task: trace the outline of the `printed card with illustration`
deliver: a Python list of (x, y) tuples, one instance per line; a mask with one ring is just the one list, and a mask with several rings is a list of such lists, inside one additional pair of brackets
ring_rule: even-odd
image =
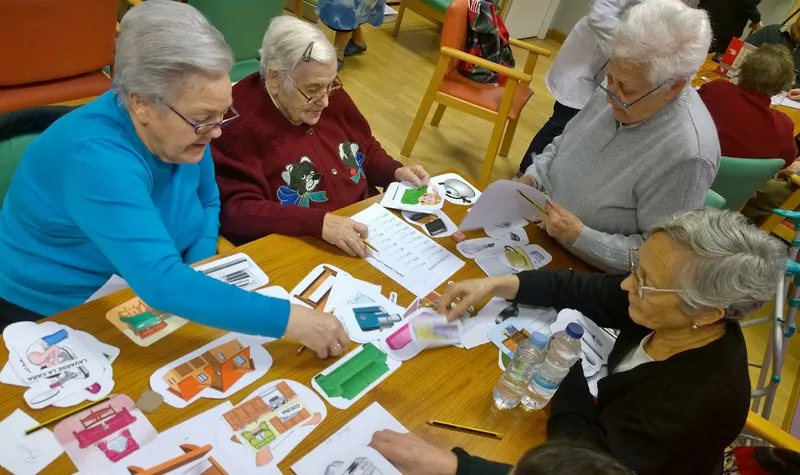
[(124, 468), (124, 459), (155, 440), (158, 434), (153, 426), (127, 395), (119, 394), (110, 399), (76, 414), (58, 423), (54, 429), (55, 437), (78, 469), (83, 472), (110, 473)]
[(399, 471), (375, 449), (368, 447), (360, 447), (344, 452), (335, 460), (331, 461), (325, 470), (324, 475), (352, 475), (356, 474), (383, 475), (402, 475)]
[(269, 278), (259, 266), (253, 261), (251, 257), (243, 253), (238, 253), (233, 255), (212, 261), (196, 267), (195, 270), (201, 272), (210, 277), (246, 290), (253, 290), (263, 286), (269, 282)]
[(445, 214), (443, 210), (437, 210), (432, 212), (422, 212), (402, 211), (402, 216), (406, 221), (422, 228), (429, 237), (438, 238), (449, 237), (458, 230), (457, 225)]
[(336, 267), (329, 264), (320, 264), (313, 270), (293, 289), (289, 292), (292, 303), (300, 304), (315, 310), (323, 311), (331, 311), (326, 309), (327, 302), (331, 294), (331, 291), (338, 276), (350, 276), (350, 274)]
[(414, 357), (427, 348), (445, 346), (460, 345), (463, 334), (462, 320), (454, 320), (450, 322), (443, 316), (438, 314), (429, 308), (424, 306), (407, 317), (406, 323), (380, 341), (381, 348), (393, 359), (400, 361), (406, 361)]
[(538, 269), (548, 264), (552, 261), (552, 256), (540, 246), (532, 244), (523, 246), (515, 245), (504, 245), (500, 257), (503, 262), (518, 272)]
[[(523, 245), (528, 243), (527, 232), (523, 229), (528, 225), (528, 221), (524, 219), (516, 219), (498, 223), (494, 225), (485, 226), (484, 231), (490, 238), (509, 240)], [(512, 236), (507, 235), (512, 234)]]
[(502, 323), (490, 330), (488, 334), (489, 340), (493, 343), (508, 357), (512, 358), (519, 344), (529, 338), (533, 332), (541, 332), (550, 335), (549, 322), (539, 320), (532, 322), (514, 317), (507, 319)]
[(42, 408), (63, 400), (69, 405), (76, 404), (101, 391), (101, 382), (108, 391), (113, 385), (109, 361), (97, 348), (88, 346), (71, 328), (52, 322), (46, 322), (39, 324), (32, 322), (20, 322), (7, 326), (2, 335), (9, 353), (9, 364), (20, 381), (29, 388), (23, 396), (27, 404), (34, 409)]
[(159, 311), (149, 306), (140, 299), (141, 298), (136, 297), (108, 311), (105, 318), (137, 345), (145, 347), (149, 346), (172, 333), (188, 322), (184, 319), (168, 313)]
[(311, 386), (334, 407), (342, 410), (347, 409), (401, 366), (401, 362), (390, 357), (373, 343), (367, 343), (358, 347), (312, 378)]
[(247, 451), (236, 450), (235, 458), (248, 462), (255, 469), (265, 470), (269, 467), (275, 467), (306, 437), (325, 419), (327, 412), (323, 401), (310, 389), (294, 381), (288, 380), (277, 380), (262, 386), (236, 406), (222, 414), (222, 418), (235, 435), (235, 441)]
[(444, 204), (444, 200), (437, 185), (432, 182), (427, 185), (416, 187), (407, 182), (393, 182), (386, 189), (380, 203), (382, 207), (415, 212), (421, 212), (430, 213), (436, 210), (441, 210)]
[(492, 255), (476, 258), (475, 263), (489, 276), (501, 276), (510, 275), (516, 273), (515, 269), (506, 264), (499, 254), (495, 255)]
[(332, 281), (332, 285), (325, 303), (324, 308), (324, 312), (335, 312), (336, 309), (354, 305), (375, 303), (375, 296), (381, 295), (382, 287), (353, 277), (349, 274), (342, 272), (337, 272), (336, 276)]
[(470, 206), (476, 202), (482, 193), (479, 190), (458, 174), (452, 173), (448, 173), (433, 177), (429, 181), (438, 185), (441, 191), (443, 190), (445, 199), (451, 203), (466, 206)]
[(213, 399), (225, 399), (254, 382), (265, 374), (272, 365), (272, 357), (258, 342), (239, 335), (228, 334), (156, 370), (150, 378), (150, 388), (163, 396), (165, 402), (176, 408), (184, 408), (201, 397)]

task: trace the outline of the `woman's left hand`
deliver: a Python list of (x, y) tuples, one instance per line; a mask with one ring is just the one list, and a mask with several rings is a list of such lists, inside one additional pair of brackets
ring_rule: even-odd
[(404, 475), (455, 475), (458, 467), (457, 457), (453, 453), (437, 448), (412, 433), (402, 434), (387, 430), (383, 430), (375, 433), (369, 446), (378, 451)]
[(394, 176), (397, 181), (405, 181), (410, 182), (413, 186), (418, 187), (429, 184), (430, 176), (421, 165), (414, 165), (410, 166), (405, 166), (397, 169)]
[(570, 244), (574, 244), (577, 240), (583, 228), (583, 223), (574, 215), (556, 203), (549, 200), (545, 207), (547, 214), (539, 213), (539, 216), (542, 220), (542, 225), (550, 236), (568, 241)]

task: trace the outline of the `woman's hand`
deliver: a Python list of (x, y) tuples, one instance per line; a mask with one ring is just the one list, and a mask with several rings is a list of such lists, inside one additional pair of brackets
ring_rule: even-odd
[(522, 175), (522, 176), (513, 180), (526, 185), (536, 188), (536, 183), (534, 177), (530, 175)]
[(455, 454), (435, 447), (414, 434), (402, 434), (387, 430), (383, 430), (375, 433), (369, 446), (378, 451), (404, 475), (455, 475), (458, 467), (458, 461)]
[(574, 244), (580, 235), (584, 225), (577, 217), (556, 203), (549, 201), (545, 207), (546, 213), (540, 213), (539, 215), (542, 220), (542, 224), (544, 228), (550, 236), (568, 241), (570, 244)]
[(368, 228), (363, 224), (355, 221), (349, 218), (328, 213), (324, 218), (322, 232), (322, 238), (329, 243), (336, 246), (351, 256), (364, 258), (372, 256), (372, 253), (363, 240), (367, 238), (368, 234)]
[(788, 93), (788, 98), (795, 101), (800, 101), (800, 88), (793, 88), (795, 89), (790, 89)]
[(796, 160), (790, 165), (784, 169), (783, 169), (778, 173), (782, 176), (788, 176), (792, 175), (796, 173), (800, 170), (800, 160)]
[(394, 176), (397, 181), (405, 181), (411, 183), (413, 186), (418, 187), (429, 184), (430, 176), (421, 165), (413, 165), (411, 166), (405, 166), (396, 170)]
[(317, 353), (318, 358), (323, 359), (329, 356), (339, 356), (343, 354), (350, 342), (349, 338), (341, 323), (335, 316), (298, 305), (292, 305), (288, 324), (284, 336), (297, 341)]
[(516, 297), (519, 287), (519, 280), (517, 276), (493, 277), (462, 281), (448, 286), (437, 303), (435, 310), (439, 313), (447, 316), (448, 320), (453, 320), (460, 317), (471, 307), (477, 306), (489, 297), (496, 296), (512, 300)]

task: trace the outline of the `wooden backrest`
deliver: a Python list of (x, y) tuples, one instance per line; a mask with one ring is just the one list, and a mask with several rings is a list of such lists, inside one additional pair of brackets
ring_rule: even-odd
[[(445, 16), (441, 39), (441, 46), (445, 46), (462, 51), (464, 51), (466, 40), (468, 16), (468, 6), (469, 0), (454, 0), (446, 11)], [(457, 66), (458, 60), (453, 60), (448, 67), (447, 73), (449, 73)]]

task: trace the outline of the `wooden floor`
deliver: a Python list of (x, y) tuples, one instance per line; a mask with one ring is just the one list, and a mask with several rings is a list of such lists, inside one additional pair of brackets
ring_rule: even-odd
[[(401, 156), (400, 151), (425, 90), (431, 77), (438, 54), (440, 36), (433, 24), (411, 12), (407, 12), (398, 38), (391, 35), (394, 23), (387, 23), (379, 28), (364, 28), (369, 50), (363, 55), (347, 58), (340, 75), (345, 87), (369, 122), (374, 135), (391, 155), (405, 164), (422, 164), (431, 172), (453, 167), (460, 169), (464, 175), (476, 177), (479, 173), (491, 130), (489, 123), (456, 111), (448, 110), (437, 129), (426, 123), (410, 158)], [(544, 76), (556, 55), (560, 45), (552, 40), (534, 40), (529, 41), (554, 52), (551, 58), (540, 58), (533, 76), (532, 88), (535, 94), (522, 113), (513, 145), (508, 158), (498, 157), (495, 163), (492, 180), (512, 177), (530, 141), (552, 112), (553, 99), (544, 84)], [(782, 381), (770, 420), (781, 425), (800, 360), (800, 338), (792, 338)], [(745, 330), (750, 362), (761, 362), (770, 328), (762, 326)], [(514, 53), (520, 69), (525, 57), (521, 50), (515, 49)], [(751, 368), (751, 380), (756, 383), (758, 369)], [(326, 30), (332, 42), (334, 32)]]

